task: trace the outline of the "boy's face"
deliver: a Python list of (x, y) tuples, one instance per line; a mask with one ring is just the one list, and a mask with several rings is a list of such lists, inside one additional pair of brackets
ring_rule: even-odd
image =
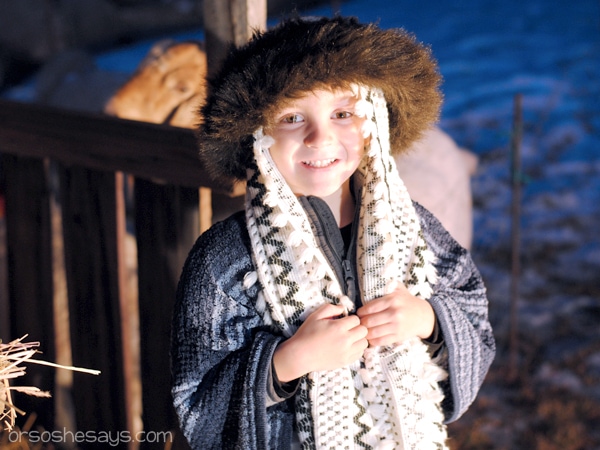
[(364, 153), (365, 140), (362, 135), (362, 125), (365, 119), (355, 115), (355, 107), (357, 99), (351, 91), (345, 90), (330, 91), (321, 89), (309, 92), (275, 111), (273, 126), (265, 132), (274, 138), (275, 142), (270, 149), (270, 154), (280, 172), (295, 194), (326, 197), (341, 189), (357, 168)]

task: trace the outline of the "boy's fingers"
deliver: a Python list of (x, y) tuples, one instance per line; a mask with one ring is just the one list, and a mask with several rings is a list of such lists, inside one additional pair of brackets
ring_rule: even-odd
[(330, 303), (323, 305), (316, 310), (313, 314), (316, 319), (330, 319), (337, 318), (341, 315), (345, 313), (345, 308), (341, 305), (335, 305)]
[(357, 310), (357, 315), (362, 318), (363, 317), (380, 312), (386, 309), (388, 306), (387, 296), (370, 301), (366, 304)]
[(357, 310), (357, 315), (362, 318), (367, 315), (374, 314), (383, 311), (389, 307), (390, 307), (391, 303), (396, 296), (400, 296), (402, 298), (404, 293), (408, 293), (408, 289), (403, 283), (397, 282), (393, 282), (390, 284), (394, 284), (394, 290), (391, 292), (383, 296), (373, 300), (367, 303), (363, 306)]

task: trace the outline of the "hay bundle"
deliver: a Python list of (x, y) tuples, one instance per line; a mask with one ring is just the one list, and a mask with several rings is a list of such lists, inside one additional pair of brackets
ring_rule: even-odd
[(12, 397), (11, 392), (20, 392), (30, 395), (40, 397), (51, 397), (50, 393), (46, 391), (42, 391), (38, 388), (34, 386), (11, 386), (10, 381), (25, 374), (25, 368), (22, 363), (32, 363), (50, 366), (63, 369), (83, 372), (98, 375), (100, 371), (69, 366), (64, 366), (41, 360), (31, 358), (38, 352), (39, 342), (23, 342), (27, 335), (20, 338), (5, 344), (0, 341), (0, 430), (5, 429), (10, 431), (14, 426), (17, 414), (25, 415), (25, 412), (19, 409), (12, 401)]

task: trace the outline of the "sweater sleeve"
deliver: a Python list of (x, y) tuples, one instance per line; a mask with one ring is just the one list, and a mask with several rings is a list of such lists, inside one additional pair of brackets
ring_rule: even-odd
[(182, 431), (193, 449), (234, 448), (276, 448), (272, 442), (291, 439), (291, 424), (285, 402), (273, 406), (267, 411), (266, 395), (269, 370), (274, 350), (281, 338), (265, 328), (252, 303), (252, 293), (243, 289), (243, 276), (252, 268), (250, 256), (241, 237), (245, 233), (240, 224), (233, 226), (230, 220), (229, 226), (221, 225), (212, 228), (201, 236), (188, 257), (179, 282), (173, 321), (171, 358), (172, 366), (172, 396)]
[(425, 239), (437, 258), (436, 267), (439, 278), (429, 301), (435, 312), (442, 333), (446, 353), (445, 358), (449, 375), (448, 379), (442, 386), (445, 393), (443, 405), (447, 423), (457, 420), (464, 413), (474, 400), (481, 386), (495, 355), (495, 342), (488, 316), (488, 302), (483, 281), (469, 253), (456, 242), (433, 215), (416, 203), (416, 210), (419, 215)]

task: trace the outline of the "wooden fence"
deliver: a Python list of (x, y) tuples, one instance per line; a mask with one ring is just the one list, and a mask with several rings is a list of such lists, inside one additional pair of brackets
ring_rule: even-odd
[[(27, 341), (39, 341), (44, 360), (101, 370), (100, 377), (30, 365), (22, 382), (53, 392), (53, 399), (18, 398), (20, 408), (37, 414), (37, 426), (61, 431), (154, 433), (154, 442), (137, 443), (121, 440), (116, 448), (184, 448), (188, 446), (178, 433), (170, 393), (169, 355), (171, 318), (176, 286), (185, 257), (199, 233), (210, 225), (212, 218), (211, 195), (220, 192), (223, 200), (233, 193), (233, 186), (212, 183), (198, 160), (195, 138), (191, 130), (114, 118), (99, 114), (66, 111), (45, 106), (0, 100), (0, 338), (13, 339), (28, 334)], [(266, 0), (204, 0), (204, 19), (209, 73), (218, 66), (228, 43), (243, 44), (254, 29), (266, 26)], [(106, 444), (86, 441), (80, 448), (106, 448)], [(173, 432), (174, 442), (157, 433)]]
[[(231, 193), (230, 187), (212, 183), (197, 159), (193, 131), (90, 114), (75, 113), (41, 106), (0, 101), (0, 166), (5, 209), (5, 263), (0, 265), (7, 281), (0, 298), (0, 311), (11, 330), (2, 330), (3, 339), (29, 334), (28, 340), (41, 341), (42, 358), (102, 370), (100, 377), (75, 373), (66, 381), (52, 370), (34, 367), (28, 369), (27, 382), (56, 393), (54, 401), (19, 399), (24, 410), (38, 413), (38, 424), (48, 429), (63, 425), (70, 415), (58, 411), (68, 405), (71, 392), (73, 427), (78, 430), (140, 430), (156, 432), (173, 430), (176, 423), (171, 407), (169, 361), (170, 317), (179, 273), (186, 255), (200, 231), (200, 222), (211, 219), (210, 195), (200, 200), (205, 189)], [(135, 236), (137, 259), (132, 264), (126, 241)], [(134, 194), (128, 196), (129, 180), (133, 179)], [(164, 444), (145, 447), (164, 448)]]

